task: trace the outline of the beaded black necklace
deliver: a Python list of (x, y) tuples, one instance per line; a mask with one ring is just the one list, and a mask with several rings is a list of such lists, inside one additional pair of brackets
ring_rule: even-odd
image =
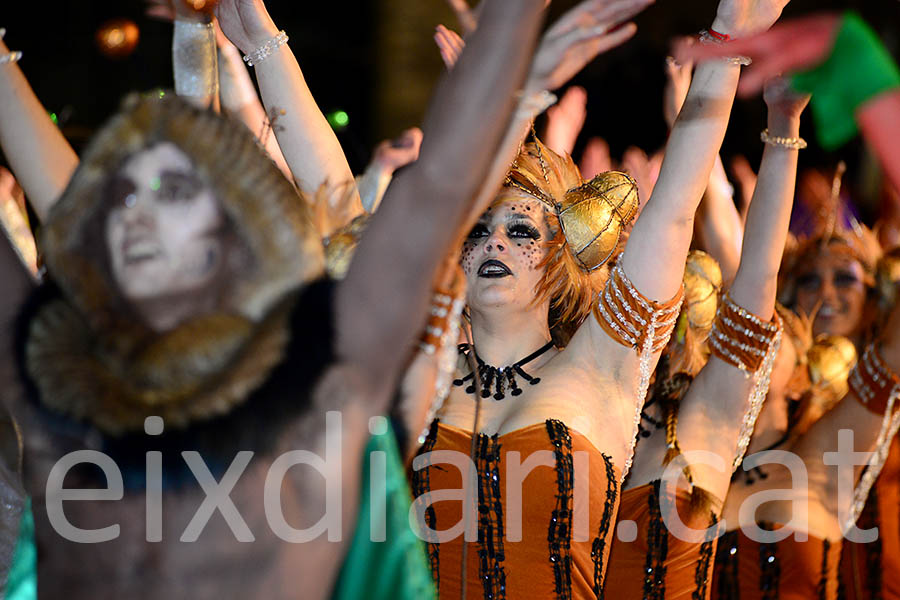
[[(551, 341), (546, 344), (531, 354), (511, 365), (499, 368), (484, 362), (469, 344), (462, 344), (458, 346), (460, 353), (467, 355), (471, 349), (477, 362), (479, 379), (481, 386), (480, 397), (487, 398), (493, 395), (494, 400), (502, 400), (505, 396), (506, 389), (508, 388), (512, 396), (519, 396), (522, 392), (516, 380), (516, 375), (520, 376), (531, 385), (536, 385), (542, 380), (538, 377), (532, 377), (521, 368), (545, 353), (553, 347), (555, 343)], [(476, 384), (474, 379), (475, 370), (465, 377), (453, 381), (454, 386), (461, 387), (466, 382), (471, 380), (469, 386), (465, 388), (466, 393), (474, 393)]]

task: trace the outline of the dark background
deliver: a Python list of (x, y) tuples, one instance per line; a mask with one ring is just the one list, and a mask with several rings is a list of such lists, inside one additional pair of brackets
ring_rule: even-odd
[[(268, 7), (278, 27), (285, 29), (308, 82), (323, 111), (344, 110), (349, 116), (349, 126), (338, 134), (355, 172), (362, 171), (376, 142), (420, 122), (430, 92), (443, 67), (431, 37), (436, 23), (459, 29), (444, 0), (269, 0)], [(67, 137), (77, 150), (115, 109), (128, 91), (171, 87), (171, 24), (145, 18), (143, 0), (61, 0), (21, 2), (2, 0), (0, 25), (7, 28), (6, 42), (11, 49), (24, 51), (21, 66), (47, 110), (55, 113)], [(575, 154), (589, 136), (600, 135), (608, 141), (615, 158), (630, 144), (652, 151), (664, 143), (666, 131), (661, 112), (664, 58), (673, 37), (697, 32), (711, 23), (717, 2), (713, 0), (660, 0), (637, 18), (638, 33), (632, 41), (596, 60), (574, 82), (586, 87), (589, 95), (588, 118)], [(895, 56), (900, 56), (900, 3), (896, 0), (843, 1), (793, 0), (785, 11), (785, 18), (817, 10), (854, 8), (872, 24)], [(826, 153), (816, 145), (806, 113), (802, 135), (814, 143), (801, 154), (801, 165), (831, 168), (843, 157), (849, 165), (848, 177), (864, 208), (872, 202), (873, 175), (862, 144), (856, 140), (835, 153)], [(757, 166), (762, 150), (758, 132), (765, 126), (765, 106), (759, 99), (737, 101), (723, 149), (725, 160), (740, 152)], [(140, 29), (140, 41), (131, 56), (117, 60), (102, 55), (94, 41), (95, 33), (106, 20), (120, 17), (132, 19)], [(549, 12), (551, 20), (575, 4), (577, 0), (554, 0)]]

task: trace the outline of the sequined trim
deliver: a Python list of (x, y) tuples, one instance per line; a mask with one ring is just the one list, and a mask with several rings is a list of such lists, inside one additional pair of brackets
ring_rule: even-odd
[(624, 481), (632, 465), (635, 446), (640, 426), (641, 414), (652, 374), (651, 364), (653, 356), (666, 346), (677, 321), (684, 294), (683, 285), (674, 298), (665, 303), (659, 303), (648, 300), (632, 285), (619, 262), (612, 270), (603, 291), (599, 296), (593, 310), (596, 319), (610, 337), (620, 343), (638, 349), (639, 368), (632, 433), (621, 475), (620, 482)]
[(500, 452), (501, 445), (496, 434), (492, 437), (479, 433), (476, 444), (476, 465), (478, 476), (478, 538), (479, 578), (482, 583), (484, 600), (500, 600), (506, 598), (506, 575), (503, 563), (505, 559), (503, 540), (504, 533), (503, 512), (499, 476)]
[(820, 576), (817, 586), (817, 593), (819, 600), (827, 600), (828, 576), (828, 557), (831, 546), (831, 543), (827, 540), (823, 540), (822, 548), (823, 548)]
[[(874, 541), (864, 545), (855, 546), (865, 552), (865, 564), (866, 574), (865, 585), (869, 600), (882, 600), (882, 538), (879, 534)], [(860, 518), (860, 529), (868, 529), (880, 526), (879, 519), (879, 505), (878, 488), (874, 486), (869, 495), (863, 513)], [(896, 511), (899, 507), (894, 507)], [(853, 568), (857, 568), (854, 563)]]
[(883, 414), (881, 426), (875, 444), (875, 450), (870, 456), (865, 469), (854, 491), (850, 514), (843, 528), (848, 529), (855, 524), (865, 505), (866, 499), (887, 458), (891, 441), (900, 429), (900, 411), (895, 410), (900, 399), (900, 377), (887, 368), (879, 356), (874, 343), (868, 346), (861, 359), (851, 373), (849, 380), (851, 390), (867, 409), (876, 414)]
[[(414, 497), (426, 499), (431, 489), (430, 482), (430, 466), (426, 466), (421, 469), (412, 471), (410, 479)], [(427, 546), (428, 558), (436, 588), (439, 588), (439, 543), (428, 541)], [(435, 418), (432, 422), (426, 438), (417, 455), (427, 454), (432, 451), (436, 441), (439, 421)], [(429, 503), (424, 512), (424, 520), (426, 525), (433, 530), (437, 529), (435, 511), (432, 503)]]
[[(709, 596), (709, 584), (714, 550), (716, 543), (716, 538), (712, 536), (701, 544), (699, 552), (699, 558), (696, 565), (694, 581), (696, 586), (692, 596), (692, 600), (707, 600)], [(714, 512), (710, 512), (710, 525), (714, 525), (718, 523), (718, 517)]]
[(739, 600), (740, 596), (738, 549), (739, 530), (733, 530), (725, 533), (719, 541), (714, 567), (716, 583), (715, 587), (716, 597), (723, 600)]
[[(761, 600), (777, 600), (779, 596), (780, 574), (780, 565), (777, 554), (777, 543), (767, 543), (759, 545), (760, 574), (760, 584)], [(759, 525), (761, 529), (772, 531), (771, 525), (760, 523)]]
[(665, 565), (668, 553), (668, 531), (662, 519), (659, 501), (661, 481), (657, 480), (653, 484), (653, 491), (648, 498), (649, 520), (647, 539), (647, 554), (645, 562), (645, 566), (643, 596), (644, 600), (664, 600), (665, 596), (666, 565)]
[(571, 562), (570, 549), (572, 518), (573, 463), (571, 438), (568, 428), (559, 420), (546, 420), (546, 428), (555, 454), (557, 483), (556, 506), (552, 512), (548, 533), (549, 559), (553, 567), (556, 598), (563, 600), (571, 599)]
[(591, 557), (594, 569), (593, 586), (594, 594), (598, 600), (603, 600), (605, 591), (605, 557), (606, 541), (612, 524), (614, 507), (618, 496), (618, 482), (616, 478), (612, 459), (603, 453), (607, 480), (607, 489), (603, 512), (597, 536), (592, 542)]

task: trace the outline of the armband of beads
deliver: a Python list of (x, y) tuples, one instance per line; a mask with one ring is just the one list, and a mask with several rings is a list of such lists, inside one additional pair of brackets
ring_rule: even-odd
[(772, 322), (765, 322), (734, 303), (727, 294), (720, 306), (709, 337), (712, 354), (742, 371), (749, 376), (759, 370), (772, 347), (775, 339), (781, 332), (777, 313)]
[(865, 505), (869, 493), (882, 468), (887, 457), (891, 442), (900, 428), (900, 411), (897, 410), (900, 398), (900, 377), (889, 369), (878, 354), (874, 342), (865, 351), (862, 358), (851, 373), (849, 380), (850, 388), (860, 403), (870, 411), (882, 416), (882, 424), (875, 443), (875, 449), (870, 456), (865, 469), (855, 489), (848, 519), (844, 524), (845, 530), (854, 525)]
[(420, 350), (428, 355), (437, 355), (438, 371), (435, 383), (434, 395), (425, 420), (425, 428), (419, 436), (419, 444), (424, 443), (432, 422), (435, 418), (448, 394), (458, 355), (457, 348), (460, 332), (460, 319), (465, 303), (465, 287), (463, 278), (456, 278), (463, 285), (457, 285), (451, 290), (437, 290), (433, 296), (427, 323), (419, 343)]
[(289, 38), (283, 29), (277, 33), (277, 34), (255, 49), (242, 58), (248, 65), (252, 67), (256, 66), (271, 56), (282, 46), (288, 42)]
[(683, 298), (683, 286), (672, 299), (664, 303), (653, 302), (638, 292), (627, 276), (619, 262), (612, 270), (605, 287), (593, 309), (596, 320), (612, 338), (623, 345), (636, 348), (639, 354), (639, 372), (632, 439), (621, 475), (623, 481), (633, 462), (634, 444), (638, 434), (642, 410), (652, 374), (652, 357), (666, 346), (676, 324)]
[(772, 322), (766, 322), (739, 306), (726, 294), (718, 310), (709, 338), (711, 353), (723, 361), (739, 369), (748, 377), (753, 377), (753, 386), (750, 392), (747, 408), (742, 418), (732, 470), (737, 470), (743, 459), (768, 390), (772, 368), (780, 346), (782, 334), (782, 324), (779, 315), (774, 312)]

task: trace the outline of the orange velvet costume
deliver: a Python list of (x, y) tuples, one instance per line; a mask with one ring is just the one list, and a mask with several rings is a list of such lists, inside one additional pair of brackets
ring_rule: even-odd
[[(841, 542), (832, 542), (809, 536), (806, 542), (797, 542), (793, 533), (783, 540), (775, 543), (761, 543), (751, 540), (740, 530), (728, 531), (719, 541), (715, 562), (711, 597), (718, 600), (836, 600), (839, 596), (839, 564), (841, 549)], [(761, 523), (759, 528), (773, 530), (779, 526)]]
[[(475, 465), (477, 472), (477, 541), (467, 542), (466, 581), (468, 597), (498, 600), (503, 598), (580, 599), (603, 597), (606, 564), (618, 502), (619, 475), (610, 458), (595, 448), (585, 437), (556, 420), (549, 420), (501, 435), (477, 435)], [(463, 539), (461, 534), (450, 541), (428, 544), (429, 556), (441, 598), (460, 598)], [(460, 490), (463, 478), (458, 468), (435, 459), (422, 468), (412, 471), (413, 493), (417, 497), (441, 490)], [(434, 421), (418, 457), (430, 451), (452, 450), (469, 457), (472, 433)], [(525, 462), (539, 450), (546, 459), (522, 479), (522, 511), (510, 510), (506, 476), (511, 461)], [(425, 509), (425, 523), (432, 529), (443, 532), (462, 520), (462, 501), (436, 501)], [(520, 511), (521, 517), (521, 541), (512, 541), (509, 535)]]
[(859, 544), (844, 540), (841, 561), (841, 574), (843, 596), (848, 600), (900, 600), (900, 437), (895, 437), (882, 470), (868, 497), (866, 505), (856, 524), (859, 529), (879, 528), (878, 539), (871, 543)]
[(617, 600), (646, 599), (650, 600), (708, 598), (713, 558), (715, 554), (716, 541), (714, 533), (701, 541), (687, 541), (671, 535), (663, 516), (674, 506), (684, 526), (697, 530), (707, 529), (717, 521), (715, 514), (707, 508), (691, 510), (691, 493), (686, 490), (660, 493), (660, 480), (622, 492), (617, 524), (630, 520), (636, 523), (637, 537), (632, 541), (624, 541), (621, 534), (613, 543), (608, 566), (611, 576), (606, 587), (606, 597)]

